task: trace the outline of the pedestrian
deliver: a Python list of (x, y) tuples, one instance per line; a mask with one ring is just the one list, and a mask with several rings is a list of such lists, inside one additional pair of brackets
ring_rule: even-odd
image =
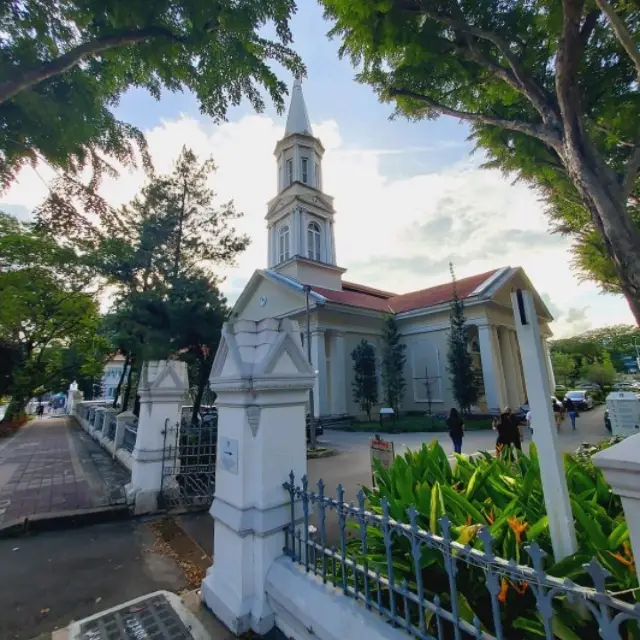
[(526, 423), (531, 433), (533, 433), (532, 422), (531, 423), (532, 418), (532, 414), (530, 409), (529, 409), (526, 414)]
[(576, 428), (576, 417), (578, 417), (577, 409), (571, 398), (569, 396), (565, 396), (563, 403), (566, 410), (569, 416), (572, 425), (572, 429), (575, 430)]
[(450, 410), (449, 416), (446, 421), (449, 431), (450, 436), (452, 440), (455, 454), (461, 454), (462, 441), (464, 434), (464, 423), (457, 409), (455, 407)]
[(37, 411), (37, 415), (41, 418), (43, 417), (44, 411), (44, 404), (40, 402), (38, 405)]
[(498, 456), (505, 446), (509, 446), (513, 445), (516, 449), (521, 450), (521, 441), (519, 427), (519, 418), (512, 413), (510, 407), (505, 407), (499, 417), (494, 417), (493, 424), (493, 428), (498, 434), (496, 442), (496, 453)]
[(559, 432), (561, 424), (562, 424), (563, 416), (562, 417), (563, 408), (561, 404), (553, 399), (551, 401), (552, 407), (554, 414), (554, 418), (555, 422), (558, 432)]

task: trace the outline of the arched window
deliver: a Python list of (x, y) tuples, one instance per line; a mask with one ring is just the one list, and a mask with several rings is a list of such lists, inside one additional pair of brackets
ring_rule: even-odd
[(308, 256), (310, 259), (320, 261), (320, 243), (321, 233), (320, 226), (315, 221), (308, 224), (307, 234)]
[(285, 225), (280, 228), (278, 233), (279, 241), (279, 262), (284, 262), (290, 258), (290, 230), (288, 225)]

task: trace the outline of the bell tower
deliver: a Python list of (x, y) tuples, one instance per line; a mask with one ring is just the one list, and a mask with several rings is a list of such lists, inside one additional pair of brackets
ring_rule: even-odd
[(333, 198), (322, 192), (322, 160), (324, 149), (319, 139), (314, 136), (303, 95), (301, 82), (298, 77), (294, 82), (284, 136), (277, 144), (274, 152), (277, 162), (277, 196), (268, 203), (267, 221), (268, 239), (268, 267), (304, 283), (334, 289), (341, 289), (341, 275), (345, 271), (336, 265)]

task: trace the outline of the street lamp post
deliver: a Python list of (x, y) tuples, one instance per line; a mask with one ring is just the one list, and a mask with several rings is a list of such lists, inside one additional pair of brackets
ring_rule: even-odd
[[(310, 302), (309, 298), (311, 289), (310, 285), (306, 284), (303, 287), (306, 298), (306, 341), (308, 361), (311, 366), (313, 367), (311, 353), (311, 341), (310, 318)], [(309, 392), (309, 402), (310, 412), (309, 435), (311, 449), (315, 449), (317, 445), (316, 436), (314, 398), (314, 389), (312, 386)]]

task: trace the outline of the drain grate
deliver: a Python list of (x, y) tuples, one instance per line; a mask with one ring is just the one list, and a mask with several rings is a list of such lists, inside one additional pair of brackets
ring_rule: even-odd
[(171, 605), (163, 595), (157, 595), (123, 607), (87, 622), (81, 625), (79, 640), (194, 640), (192, 635)]

